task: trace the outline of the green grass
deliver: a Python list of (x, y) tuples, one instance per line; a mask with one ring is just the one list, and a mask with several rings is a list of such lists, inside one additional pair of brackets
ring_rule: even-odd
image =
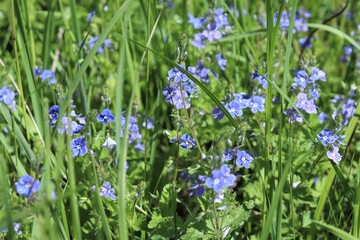
[[(0, 239), (288, 239), (358, 239), (360, 235), (359, 134), (360, 55), (359, 4), (354, 0), (343, 6), (341, 1), (323, 2), (285, 1), (173, 1), (139, 0), (95, 1), (91, 3), (82, 0), (22, 1), (9, 0), (0, 3), (0, 89), (7, 86), (16, 93), (16, 111), (0, 98), (0, 227), (9, 230), (0, 232)], [(209, 177), (224, 164), (221, 159), (225, 149), (246, 150), (254, 159), (247, 168), (237, 166), (235, 159), (226, 163), (237, 180), (223, 191), (224, 196), (220, 204), (216, 199), (217, 193), (198, 180), (198, 176)], [(312, 67), (317, 67), (326, 73), (327, 81), (316, 81), (320, 96), (316, 102), (317, 114), (308, 114), (297, 105), (299, 90), (290, 89), (298, 70), (305, 70), (310, 76)], [(226, 13), (231, 29), (222, 30), (220, 39), (205, 43), (204, 48), (196, 48), (192, 42), (196, 34), (205, 30), (207, 26), (197, 29), (188, 22), (189, 12), (197, 18), (207, 16), (209, 22), (216, 14), (212, 11), (219, 8)], [(176, 68), (189, 80), (179, 82), (181, 100), (185, 101), (185, 85), (191, 80), (198, 91), (191, 94), (191, 106), (187, 109), (175, 109), (173, 99), (166, 102), (163, 90), (169, 86), (168, 75), (170, 70)], [(240, 92), (247, 93), (252, 100), (255, 95), (263, 97), (265, 110), (255, 113), (246, 107), (241, 117), (232, 117), (233, 111), (225, 106)], [(326, 156), (330, 146), (323, 146), (318, 135), (324, 129), (336, 131), (345, 145), (338, 144), (342, 159), (337, 165)], [(354, 115), (342, 126), (343, 117), (331, 118), (332, 113), (344, 107), (330, 102), (337, 95), (354, 100)], [(15, 185), (25, 173), (40, 181), (40, 190), (27, 198), (17, 192)], [(287, 10), (290, 28), (299, 27), (295, 10), (308, 10), (312, 15), (303, 26), (309, 31), (301, 32), (282, 29), (281, 12)], [(70, 117), (72, 109), (87, 122), (77, 134), (60, 134), (64, 127), (71, 128), (71, 123), (64, 126), (62, 116)], [(87, 153), (83, 156), (72, 156), (71, 141), (80, 136), (86, 139)], [(57, 84), (49, 85), (33, 72), (36, 67), (54, 70)], [(209, 71), (208, 83), (194, 75), (188, 67), (197, 65), (200, 59)], [(105, 108), (110, 109), (116, 120), (105, 125), (96, 120), (98, 115)], [(180, 139), (186, 133), (195, 140), (194, 150), (184, 150)], [(291, 107), (304, 121), (290, 123), (284, 111)], [(51, 125), (48, 110), (54, 104), (59, 105), (58, 121)], [(111, 183), (116, 200), (103, 196), (105, 182)], [(207, 189), (201, 197), (190, 194), (195, 183)], [(346, 45), (353, 48), (346, 64), (339, 61)], [(269, 85), (265, 90), (251, 77), (255, 71)], [(313, 48), (302, 49), (298, 39), (310, 37)], [(109, 136), (118, 143), (110, 150), (101, 146)], [(225, 71), (218, 66), (217, 53), (227, 60)], [(225, 114), (222, 120), (214, 120), (213, 112), (217, 107)], [(326, 112), (330, 120), (319, 124), (319, 112)], [(88, 12), (97, 10), (91, 23), (87, 23)], [(148, 129), (147, 117), (154, 119), (154, 129)], [(13, 223), (21, 223), (21, 235)], [(80, 124), (78, 117), (72, 115), (71, 119)], [(144, 151), (138, 151), (138, 142), (142, 144)], [(98, 37), (91, 48), (89, 42)], [(112, 47), (105, 46), (109, 38)]]

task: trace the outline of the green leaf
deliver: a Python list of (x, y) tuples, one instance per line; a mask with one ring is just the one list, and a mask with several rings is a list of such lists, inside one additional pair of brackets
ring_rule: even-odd
[(341, 239), (351, 240), (355, 240), (358, 238), (356, 238), (350, 234), (346, 232), (341, 229), (335, 227), (331, 225), (318, 221), (313, 220), (312, 222), (317, 225), (322, 227), (326, 229), (333, 234)]

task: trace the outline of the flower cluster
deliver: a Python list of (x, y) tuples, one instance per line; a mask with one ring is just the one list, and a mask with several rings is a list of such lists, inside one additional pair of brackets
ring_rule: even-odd
[(327, 129), (323, 129), (318, 135), (318, 137), (323, 145), (328, 148), (327, 154), (328, 158), (332, 160), (336, 163), (338, 163), (341, 161), (342, 157), (339, 152), (339, 148), (338, 145), (344, 145), (344, 143), (340, 140), (344, 137), (340, 137), (335, 133), (333, 133), (333, 131)]
[[(225, 107), (230, 114), (233, 118), (242, 116), (243, 114), (243, 109), (249, 108), (253, 113), (261, 112), (265, 111), (265, 100), (264, 96), (258, 96), (256, 95), (251, 98), (250, 96), (245, 93), (241, 92), (242, 93), (236, 93), (233, 98), (228, 101), (225, 105)], [(219, 109), (221, 108), (216, 107), (213, 111), (213, 116), (215, 120), (220, 120), (224, 117), (224, 113)]]
[(236, 159), (236, 165), (240, 167), (250, 168), (250, 164), (253, 160), (254, 159), (248, 152), (244, 150), (240, 150), (236, 148), (232, 150), (225, 150), (223, 155), (222, 157), (222, 161), (228, 162), (234, 159)]
[[(134, 148), (139, 151), (145, 151), (145, 147), (142, 142), (142, 135), (140, 131), (140, 129), (137, 123), (137, 118), (134, 116), (130, 116), (128, 130), (129, 128), (128, 143), (130, 144), (134, 144)], [(123, 137), (125, 130), (126, 118), (122, 116), (121, 117), (121, 129), (120, 136)], [(148, 128), (149, 129), (153, 128), (153, 125), (150, 125), (149, 123)], [(145, 120), (150, 122), (152, 121), (150, 120)]]
[[(307, 11), (303, 10), (297, 10), (295, 14), (295, 19), (293, 33), (298, 32), (306, 32), (308, 31), (308, 27), (306, 26), (307, 20), (311, 17), (311, 13)], [(288, 12), (284, 10), (281, 14), (280, 19), (279, 28), (286, 31), (288, 30), (290, 23), (289, 15), (290, 17), (291, 13), (291, 10), (288, 14)], [(276, 24), (279, 13), (275, 13), (273, 19), (274, 24)]]
[[(162, 92), (165, 97), (165, 101), (175, 106), (177, 110), (184, 108), (188, 109), (191, 105), (191, 98), (196, 97), (198, 92), (192, 80), (188, 79), (188, 77), (177, 68), (173, 68), (168, 73), (168, 80), (169, 86), (164, 88)], [(189, 67), (189, 71), (194, 71), (194, 68)], [(184, 65), (180, 67), (185, 68)]]
[(342, 119), (341, 126), (346, 126), (348, 123), (351, 117), (354, 115), (357, 103), (356, 101), (350, 98), (344, 98), (340, 96), (337, 95), (330, 101), (337, 107), (335, 108), (340, 109), (334, 112), (333, 111), (332, 118), (334, 119), (339, 115), (341, 115)]
[[(62, 118), (62, 126), (58, 129), (58, 133), (63, 134), (65, 133), (68, 134), (72, 135), (80, 133), (86, 123), (86, 121), (84, 117), (81, 117), (81, 114), (78, 115), (73, 109), (70, 113), (70, 116), (68, 117), (64, 115)], [(51, 123), (53, 120), (53, 118), (51, 118), (50, 110), (51, 108), (49, 110), (49, 115), (51, 119)], [(51, 116), (56, 116), (56, 112), (55, 112), (51, 114), (53, 115)]]
[(200, 48), (204, 48), (206, 41), (211, 42), (219, 40), (228, 31), (232, 29), (232, 28), (229, 24), (227, 16), (222, 9), (216, 9), (209, 12), (205, 17), (201, 18), (196, 18), (191, 14), (188, 15), (189, 19), (188, 22), (193, 25), (194, 29), (201, 29), (206, 23), (206, 28), (202, 30), (203, 31), (196, 34), (192, 43), (194, 46)]
[[(97, 52), (97, 53), (101, 53), (104, 52), (105, 48), (105, 47), (110, 48), (112, 47), (111, 41), (109, 39), (105, 39), (98, 49)], [(97, 36), (95, 37), (90, 37), (90, 39), (88, 41), (89, 49), (91, 50), (94, 46), (98, 40), (99, 37)]]
[[(22, 231), (20, 230), (21, 224), (16, 222), (13, 223), (14, 231), (15, 233), (19, 235), (22, 235)], [(6, 233), (8, 232), (8, 229), (6, 228), (1, 228), (1, 232)]]
[(105, 182), (101, 187), (99, 193), (99, 195), (105, 197), (105, 198), (109, 198), (113, 200), (116, 200), (116, 197), (114, 188), (112, 188), (110, 182)]
[(207, 177), (203, 175), (199, 175), (195, 181), (194, 178), (196, 179), (193, 175), (191, 175), (187, 172), (182, 172), (179, 177), (185, 181), (185, 183), (190, 183), (190, 187), (187, 188), (188, 191), (190, 196), (195, 196), (200, 197), (204, 194), (206, 189), (204, 184)]
[(181, 138), (177, 139), (178, 138), (174, 138), (169, 141), (172, 143), (179, 142), (182, 149), (189, 150), (194, 150), (195, 146), (195, 140), (188, 135), (189, 134), (185, 134), (187, 133), (183, 134)]
[(230, 168), (225, 164), (224, 163), (219, 170), (214, 170), (212, 171), (212, 175), (211, 177), (207, 177), (205, 181), (206, 186), (212, 189), (216, 192), (221, 192), (222, 190), (223, 189), (231, 186), (235, 184), (236, 177), (235, 175), (230, 173)]
[(47, 85), (56, 84), (55, 72), (51, 70), (47, 69), (43, 69), (43, 70), (39, 68), (35, 68), (37, 69), (34, 69), (34, 76), (36, 77), (40, 77), (42, 83), (43, 82), (47, 82), (49, 84)]
[(16, 192), (20, 195), (22, 195), (27, 198), (31, 197), (32, 195), (37, 193), (40, 189), (40, 184), (39, 180), (34, 179), (34, 178), (27, 174), (25, 174), (25, 175), (19, 178), (18, 182), (15, 183)]
[[(309, 114), (317, 114), (317, 107), (315, 103), (318, 98), (320, 97), (319, 90), (317, 87), (317, 82), (318, 80), (322, 81), (326, 81), (326, 74), (321, 70), (317, 68), (312, 67), (309, 74), (306, 70), (301, 70), (297, 72), (291, 87), (293, 91), (298, 90), (297, 99), (298, 99), (295, 105), (299, 110), (304, 111)], [(297, 121), (298, 122), (302, 122), (301, 116), (293, 109), (288, 109), (284, 111), (284, 114), (290, 117), (289, 122)]]
[(15, 99), (16, 93), (8, 88), (7, 86), (3, 86), (0, 90), (0, 102), (2, 102), (7, 105), (8, 105), (11, 110), (16, 110), (16, 101)]

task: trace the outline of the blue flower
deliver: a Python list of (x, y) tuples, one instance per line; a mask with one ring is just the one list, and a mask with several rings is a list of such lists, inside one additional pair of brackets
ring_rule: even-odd
[(222, 161), (226, 161), (225, 162), (229, 161), (233, 159), (233, 152), (230, 150), (226, 150), (226, 148), (222, 157)]
[(224, 114), (219, 107), (217, 107), (213, 110), (212, 114), (215, 120), (220, 120), (225, 116)]
[(59, 106), (57, 105), (53, 105), (55, 106), (50, 107), (48, 111), (49, 117), (50, 117), (50, 121), (52, 125), (52, 128), (53, 126), (56, 122), (58, 118), (59, 110)]
[(225, 106), (228, 111), (233, 118), (235, 118), (237, 116), (242, 116), (243, 112), (242, 113), (242, 109), (238, 101), (234, 100), (232, 101)]
[[(14, 228), (14, 232), (18, 234), (18, 235), (22, 235), (22, 231), (20, 229), (21, 224), (16, 222), (13, 223)], [(7, 228), (3, 228), (2, 227), (1, 232), (5, 233), (9, 231), (8, 230)]]
[[(268, 85), (268, 83), (265, 78), (258, 73), (259, 72), (254, 72), (252, 73), (251, 74), (252, 80), (257, 80), (259, 84), (261, 84), (264, 89), (266, 89)], [(267, 77), (268, 75), (266, 72), (265, 76)]]
[(73, 139), (70, 143), (70, 147), (72, 151), (72, 155), (73, 157), (78, 156), (83, 156), (88, 152), (88, 148), (86, 146), (86, 141), (84, 137), (77, 137), (79, 138)]
[(325, 129), (318, 134), (318, 137), (323, 145), (326, 146), (330, 144), (332, 144), (336, 142), (339, 138), (337, 135), (338, 134), (333, 134), (333, 132), (331, 130)]
[(96, 11), (97, 10), (94, 10), (88, 14), (87, 19), (87, 23), (91, 23), (92, 20), (95, 15)]
[(220, 53), (216, 55), (218, 63), (219, 67), (220, 65), (221, 70), (225, 70), (226, 69), (225, 64), (226, 66), (227, 60), (223, 58), (222, 59), (222, 54)]
[[(168, 71), (168, 76), (169, 82), (174, 81), (175, 83), (179, 83), (181, 81), (187, 81), (188, 79), (188, 77), (177, 68), (174, 68)], [(184, 66), (180, 66), (183, 68), (184, 68)]]
[(326, 121), (329, 121), (329, 119), (327, 115), (328, 114), (323, 113), (325, 112), (320, 112), (319, 117), (319, 123), (322, 123)]
[(307, 84), (307, 80), (308, 76), (306, 72), (307, 71), (302, 70), (300, 71), (298, 71), (297, 74), (294, 79), (294, 83), (292, 85), (293, 88), (296, 89), (304, 90), (306, 88)]
[[(105, 39), (98, 49), (97, 52), (97, 53), (101, 53), (104, 52), (105, 48), (105, 46), (109, 48), (111, 48), (112, 44), (111, 46), (111, 41), (109, 39)], [(98, 41), (98, 36), (95, 37), (90, 39), (89, 40), (89, 45), (90, 49), (92, 49), (97, 41)]]
[(253, 157), (246, 152), (247, 151), (241, 150), (239, 151), (238, 151), (236, 155), (237, 155), (236, 164), (237, 166), (242, 167), (244, 166), (246, 168), (250, 168), (250, 162), (254, 161), (253, 160)]
[(223, 189), (229, 187), (233, 185), (236, 179), (235, 175), (231, 174), (230, 172), (230, 168), (225, 164), (221, 166), (222, 167), (218, 170), (213, 170), (212, 173), (212, 177), (207, 177), (205, 183), (208, 187), (214, 189), (215, 192), (219, 192)]
[(289, 120), (290, 123), (292, 123), (296, 121), (297, 122), (301, 122), (299, 123), (303, 122), (303, 120), (301, 116), (293, 109), (288, 109), (284, 111), (284, 114), (290, 117)]
[(109, 136), (103, 144), (102, 147), (105, 148), (109, 148), (107, 149), (112, 150), (115, 145), (117, 144), (116, 141), (115, 141), (111, 138)]
[(71, 120), (71, 118), (63, 116), (62, 121), (63, 126), (58, 129), (58, 133), (62, 134), (65, 133), (72, 135), (75, 134), (79, 133), (83, 126), (78, 124), (77, 122)]
[[(283, 11), (281, 14), (280, 22), (279, 27), (282, 29), (286, 29), (284, 30), (288, 29), (289, 25), (289, 20), (288, 15), (286, 11)], [(274, 18), (273, 17), (274, 24), (276, 24), (278, 15), (279, 15), (279, 13), (275, 13)]]
[(112, 200), (116, 200), (115, 191), (113, 187), (112, 189), (110, 182), (105, 182), (100, 189), (99, 194), (101, 196), (112, 199)]
[(314, 100), (310, 99), (308, 99), (307, 94), (303, 93), (300, 93), (296, 96), (298, 97), (298, 101), (296, 103), (296, 107), (300, 109), (301, 110), (303, 110), (310, 114), (314, 113), (318, 113), (317, 112), (316, 106)]
[(0, 89), (0, 102), (2, 102), (7, 105), (8, 105), (11, 110), (16, 110), (16, 101), (15, 99), (16, 93), (8, 88), (7, 86), (2, 86), (4, 87)]
[(215, 15), (214, 20), (216, 24), (216, 25), (218, 28), (225, 27), (229, 26), (228, 19), (227, 20), (227, 15), (225, 14), (224, 13), (222, 9), (217, 9), (215, 10), (214, 11)]
[(203, 25), (205, 22), (207, 18), (206, 17), (202, 18), (196, 18), (190, 13), (188, 13), (188, 19), (189, 17), (188, 23), (192, 24), (195, 29), (200, 29)]
[(180, 139), (180, 147), (186, 150), (193, 150), (195, 147), (195, 140), (188, 135), (189, 134), (184, 134)]
[(40, 190), (40, 184), (39, 180), (35, 180), (34, 178), (27, 174), (25, 174), (25, 175), (20, 178), (19, 178), (18, 182), (15, 183), (16, 191), (19, 195), (22, 195), (27, 198), (34, 194)]
[(97, 120), (98, 121), (104, 123), (102, 124), (107, 124), (109, 122), (113, 122), (115, 119), (115, 117), (114, 117), (109, 109), (104, 109), (99, 115), (98, 113)]
[(39, 76), (40, 76), (42, 82), (44, 82), (48, 80), (48, 84), (56, 84), (55, 73), (56, 72), (46, 69), (44, 69)]
[(265, 111), (265, 105), (264, 107), (265, 102), (265, 99), (263, 97), (259, 96), (254, 96), (251, 102), (249, 107), (250, 107), (252, 112), (255, 113), (260, 111), (261, 112)]
[(327, 150), (327, 154), (328, 158), (332, 160), (337, 164), (341, 161), (342, 157), (339, 153), (339, 149), (336, 145), (332, 145), (328, 151)]
[(205, 186), (203, 185), (206, 179), (206, 176), (200, 175), (199, 174), (197, 182), (193, 183), (190, 188), (187, 189), (190, 191), (189, 195), (191, 196), (196, 195), (197, 197), (201, 197), (205, 192)]

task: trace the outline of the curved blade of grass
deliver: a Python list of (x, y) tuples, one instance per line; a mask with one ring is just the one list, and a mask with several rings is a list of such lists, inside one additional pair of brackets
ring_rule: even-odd
[(332, 33), (346, 40), (350, 43), (356, 48), (360, 51), (360, 44), (358, 44), (355, 40), (345, 33), (333, 27), (327, 25), (315, 23), (307, 23), (305, 25), (311, 28), (316, 28), (324, 30)]
[(348, 240), (356, 240), (359, 238), (356, 238), (350, 234), (344, 231), (343, 230), (333, 226), (319, 221), (313, 220), (312, 219), (312, 223), (313, 223), (326, 229), (333, 234), (341, 239)]
[[(69, 87), (66, 97), (60, 107), (59, 117), (60, 116), (61, 116), (66, 112), (66, 108), (69, 106), (72, 96), (75, 91), (92, 59), (95, 55), (96, 54), (98, 49), (104, 41), (105, 40), (107, 36), (115, 25), (120, 19), (128, 8), (128, 6), (132, 1), (128, 0), (123, 3), (123, 4), (119, 9), (114, 15), (113, 17), (105, 27), (102, 33), (100, 34), (98, 39), (93, 47), (89, 52), (85, 58), (78, 71), (76, 74), (74, 79)], [(62, 121), (57, 121), (53, 131), (54, 133), (52, 137), (53, 139), (56, 132), (57, 134), (57, 130), (61, 122)]]

